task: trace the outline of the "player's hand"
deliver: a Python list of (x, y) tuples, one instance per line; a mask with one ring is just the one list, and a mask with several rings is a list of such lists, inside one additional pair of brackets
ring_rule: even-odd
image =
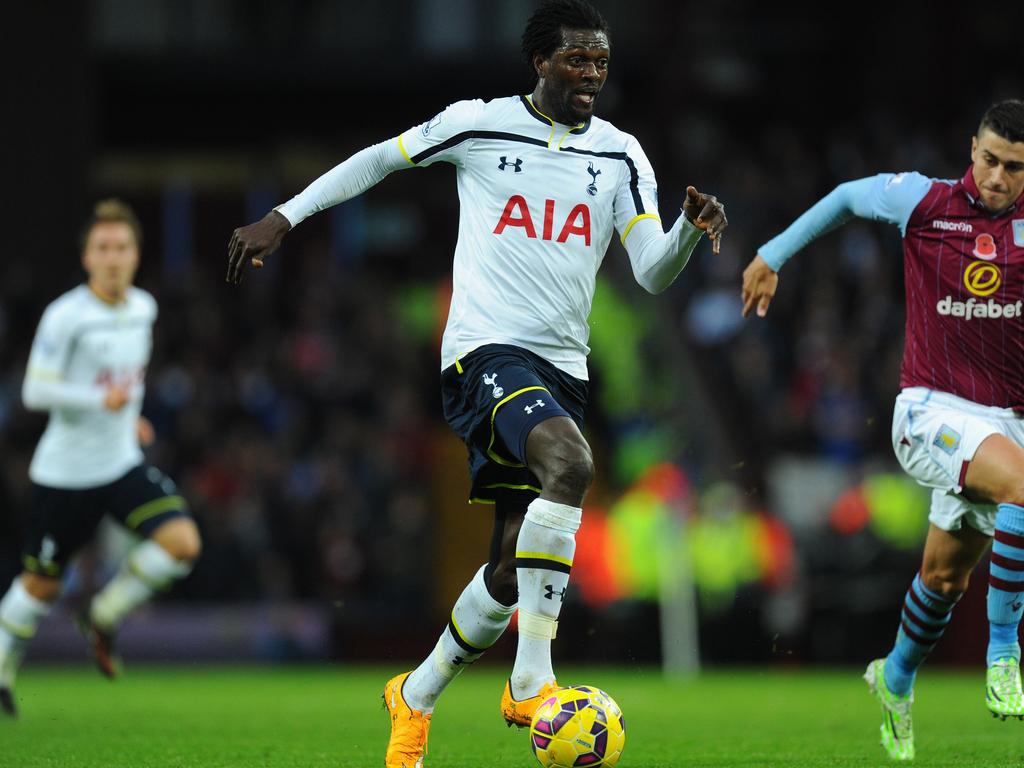
[(686, 190), (686, 198), (683, 205), (683, 213), (697, 228), (706, 231), (713, 244), (713, 253), (719, 253), (722, 234), (728, 225), (724, 207), (714, 196), (698, 192), (694, 186), (688, 186)]
[(765, 317), (767, 313), (770, 303), (776, 292), (778, 283), (778, 275), (758, 254), (750, 263), (743, 272), (742, 296), (743, 303), (742, 316), (746, 318), (756, 303), (758, 317)]
[(137, 421), (136, 427), (136, 431), (139, 443), (144, 448), (152, 445), (156, 439), (155, 430), (152, 424), (147, 418), (140, 416)]
[(126, 387), (121, 385), (113, 385), (107, 388), (104, 399), (104, 407), (108, 410), (114, 412), (120, 411), (129, 401), (130, 390)]
[(241, 282), (246, 264), (250, 261), (255, 268), (262, 268), (265, 258), (277, 250), (291, 226), (286, 217), (275, 210), (271, 210), (260, 221), (235, 229), (229, 243), (229, 261), (226, 281), (237, 285)]

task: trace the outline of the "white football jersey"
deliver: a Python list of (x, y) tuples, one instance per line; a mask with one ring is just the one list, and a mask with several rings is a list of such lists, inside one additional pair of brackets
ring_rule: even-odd
[(488, 101), (459, 101), (428, 121), (401, 134), (396, 140), (407, 162), (422, 167), (442, 160), (456, 166), (460, 207), (459, 235), (454, 257), (452, 301), (442, 343), (442, 369), (482, 344), (503, 343), (527, 348), (576, 378), (586, 379), (590, 312), (597, 274), (615, 228), (623, 240), (634, 223), (645, 218), (658, 219), (657, 188), (653, 170), (637, 139), (598, 117), (574, 127), (556, 123), (538, 111), (527, 96), (515, 96)]
[[(50, 419), (34, 453), (29, 472), (32, 482), (46, 486), (71, 489), (90, 488), (114, 481), (143, 460), (136, 429), (144, 395), (144, 378), (151, 354), (153, 324), (157, 315), (157, 303), (147, 291), (131, 287), (124, 302), (113, 306), (102, 301), (84, 284), (60, 296), (46, 308), (39, 324), (30, 354), (22, 396), (28, 406), (49, 409)], [(120, 411), (112, 412), (103, 407), (105, 392), (112, 383), (130, 386), (130, 400)]]

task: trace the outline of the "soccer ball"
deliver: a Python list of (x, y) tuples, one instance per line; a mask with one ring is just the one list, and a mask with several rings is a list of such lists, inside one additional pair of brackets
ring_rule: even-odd
[(608, 694), (592, 686), (575, 686), (557, 690), (541, 703), (532, 720), (530, 730), (531, 749), (544, 768), (562, 768), (615, 766), (619, 760), (625, 745), (625, 725), (621, 709)]

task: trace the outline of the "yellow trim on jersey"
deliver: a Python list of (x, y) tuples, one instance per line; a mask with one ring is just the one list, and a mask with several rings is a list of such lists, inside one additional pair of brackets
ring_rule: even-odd
[(624, 245), (626, 238), (635, 224), (642, 219), (656, 219), (660, 224), (661, 220), (657, 214), (644, 213), (636, 216), (628, 223), (621, 237), (621, 243)]
[(536, 107), (532, 101), (531, 96), (527, 95), (526, 98), (533, 110), (540, 116), (547, 120), (551, 123), (551, 132), (547, 141), (548, 148), (550, 148), (551, 142), (553, 140), (555, 131), (555, 121)]
[(181, 495), (172, 495), (154, 499), (139, 506), (126, 517), (125, 523), (128, 528), (136, 529), (142, 523), (160, 514), (170, 511), (184, 511), (187, 507), (187, 503)]
[(61, 372), (38, 367), (33, 367), (28, 369), (28, 377), (38, 379), (49, 381), (61, 380), (62, 376)]
[(560, 149), (562, 144), (569, 135), (580, 126), (576, 126), (576, 128), (572, 128), (564, 134), (562, 138), (559, 142), (557, 148)]
[(504, 404), (521, 394), (528, 391), (537, 390), (541, 390), (550, 393), (546, 388), (538, 385), (533, 385), (516, 391), (499, 401), (494, 407), (492, 411), (490, 432), (492, 432), (487, 450), (487, 454), (493, 461), (504, 466), (518, 468), (524, 468), (525, 464), (517, 463), (508, 461), (500, 457), (492, 450), (495, 440), (494, 422), (497, 410)]
[[(551, 122), (551, 131), (547, 143), (549, 150), (551, 147), (551, 143), (554, 139), (556, 127), (556, 121), (552, 118), (538, 109), (533, 102), (531, 96), (527, 94), (526, 99), (536, 114)], [(569, 134), (583, 127), (587, 123), (580, 123), (570, 128), (558, 143), (556, 149), (560, 149), (561, 145)]]
[(406, 160), (411, 166), (417, 165), (414, 163), (405, 149), (401, 134), (400, 133), (397, 139), (399, 148), (403, 156)]
[(455, 364), (456, 369), (457, 371), (460, 375), (464, 372), (458, 357), (456, 357)]
[(526, 95), (526, 99), (529, 103), (531, 107), (537, 114), (546, 119), (553, 124), (555, 122), (551, 117), (544, 113), (538, 108), (532, 100), (532, 95)]
[(515, 557), (526, 559), (538, 559), (554, 561), (571, 567), (574, 564), (572, 559), (561, 557), (553, 554), (540, 552), (526, 552), (516, 551)]
[(493, 499), (487, 499), (476, 497), (472, 497), (468, 500), (470, 504), (476, 503), (477, 504), (482, 504), (493, 505), (497, 502)]
[(0, 618), (0, 628), (2, 628), (11, 634), (23, 640), (28, 640), (34, 637), (36, 631), (26, 628), (17, 626)]

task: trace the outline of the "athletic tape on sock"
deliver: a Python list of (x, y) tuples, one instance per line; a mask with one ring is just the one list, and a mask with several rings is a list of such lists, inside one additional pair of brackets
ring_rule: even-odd
[(552, 640), (556, 638), (558, 624), (557, 620), (539, 614), (526, 611), (520, 608), (518, 619), (519, 634), (525, 637), (538, 640)]

